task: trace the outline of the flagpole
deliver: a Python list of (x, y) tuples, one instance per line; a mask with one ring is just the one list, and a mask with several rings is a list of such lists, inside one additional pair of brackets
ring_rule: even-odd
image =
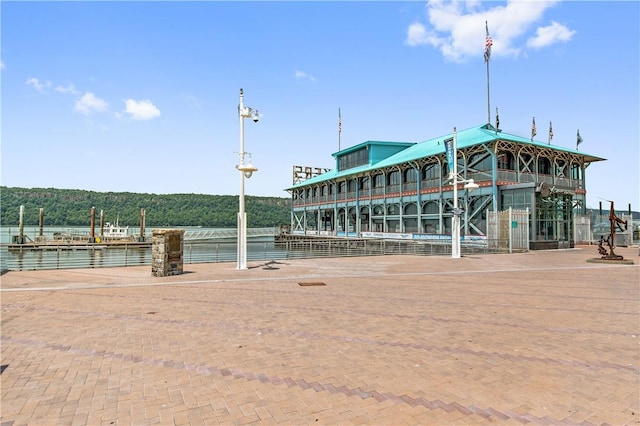
[(341, 112), (339, 107), (339, 111), (338, 128), (338, 151), (340, 151), (341, 147), (341, 124), (342, 126), (341, 119)]
[(491, 52), (492, 40), (489, 34), (488, 26), (488, 22), (485, 20), (486, 33), (485, 48), (485, 52), (484, 56), (486, 65), (487, 91), (487, 105), (488, 119), (488, 123), (491, 124), (491, 120), (490, 97), (490, 75), (489, 68), (490, 56)]
[(487, 88), (487, 102), (488, 120), (489, 125), (491, 123), (491, 119), (490, 98), (490, 83), (489, 64), (489, 60), (487, 60), (486, 63), (486, 68)]

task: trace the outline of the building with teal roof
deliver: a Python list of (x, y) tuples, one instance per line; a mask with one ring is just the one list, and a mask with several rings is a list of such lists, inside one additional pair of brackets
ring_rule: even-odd
[[(417, 237), (450, 235), (453, 212), (453, 185), (445, 151), (445, 143), (453, 138), (453, 132), (421, 142), (367, 141), (332, 154), (336, 167), (332, 170), (294, 166), (294, 183), (287, 190), (292, 196), (291, 232), (295, 234), (337, 236), (365, 236), (376, 233)], [(487, 218), (490, 211), (503, 211), (510, 208), (529, 212), (529, 245), (532, 249), (566, 247), (573, 246), (575, 217), (586, 212), (586, 169), (592, 162), (603, 161), (601, 157), (505, 132), (488, 124), (456, 131), (458, 174), (462, 180), (474, 180), (479, 189), (468, 191), (460, 182), (458, 186), (458, 206), (462, 208), (461, 231), (462, 236), (485, 236), (487, 232)]]

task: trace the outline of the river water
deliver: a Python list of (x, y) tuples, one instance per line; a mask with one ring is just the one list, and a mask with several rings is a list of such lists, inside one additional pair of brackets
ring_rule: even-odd
[[(8, 245), (12, 240), (12, 236), (18, 234), (18, 226), (1, 226), (0, 231), (0, 270), (27, 270), (122, 266), (151, 264), (151, 248), (112, 247), (90, 248), (85, 247), (69, 250), (65, 249), (8, 251)], [(175, 227), (175, 229), (185, 229), (185, 235), (183, 259), (185, 263), (237, 262), (237, 242), (235, 238), (228, 238), (188, 241), (189, 231), (207, 232), (220, 230), (219, 228)], [(278, 247), (272, 237), (247, 237), (247, 261), (265, 261), (297, 257), (301, 254), (290, 252), (285, 248)], [(44, 229), (43, 235), (48, 239), (53, 239), (54, 233), (64, 233), (89, 236), (90, 227), (49, 227)], [(39, 234), (39, 227), (24, 226), (24, 235), (33, 241)], [(134, 227), (133, 232), (138, 231)], [(147, 230), (150, 236), (151, 231)]]

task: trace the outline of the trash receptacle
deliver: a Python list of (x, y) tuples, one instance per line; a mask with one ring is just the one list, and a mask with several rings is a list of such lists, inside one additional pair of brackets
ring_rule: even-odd
[(161, 277), (175, 275), (183, 274), (184, 230), (178, 229), (161, 229), (152, 231), (152, 276)]

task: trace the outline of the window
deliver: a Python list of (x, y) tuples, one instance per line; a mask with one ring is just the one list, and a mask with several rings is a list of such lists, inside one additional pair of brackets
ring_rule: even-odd
[(491, 156), (485, 153), (475, 153), (469, 158), (467, 168), (477, 171), (489, 171), (492, 169)]
[(580, 164), (575, 163), (571, 163), (571, 179), (578, 180), (582, 179), (581, 178), (581, 169)]
[(549, 159), (544, 157), (540, 157), (538, 160), (538, 172), (539, 174), (543, 174), (550, 175), (551, 173), (551, 163)]
[(369, 176), (364, 176), (359, 179), (359, 189), (364, 190), (365, 190), (369, 189), (370, 185), (370, 180)]
[(497, 165), (499, 169), (509, 170), (513, 170), (515, 169), (515, 165), (513, 159), (513, 154), (509, 152), (502, 151), (497, 154)]
[(437, 179), (440, 178), (440, 168), (439, 164), (435, 163), (433, 164), (429, 164), (425, 166), (422, 170), (422, 179), (425, 180)]
[(356, 167), (364, 164), (368, 164), (369, 151), (369, 147), (366, 146), (357, 150), (343, 155), (338, 158), (338, 169), (340, 171)]
[(409, 168), (404, 171), (404, 182), (407, 183), (413, 183), (417, 181), (417, 170), (413, 168)]
[(400, 172), (396, 170), (392, 171), (388, 174), (388, 184), (391, 185), (399, 185), (400, 183)]
[(377, 188), (385, 187), (384, 186), (384, 175), (382, 174), (377, 174), (373, 176), (373, 186)]

